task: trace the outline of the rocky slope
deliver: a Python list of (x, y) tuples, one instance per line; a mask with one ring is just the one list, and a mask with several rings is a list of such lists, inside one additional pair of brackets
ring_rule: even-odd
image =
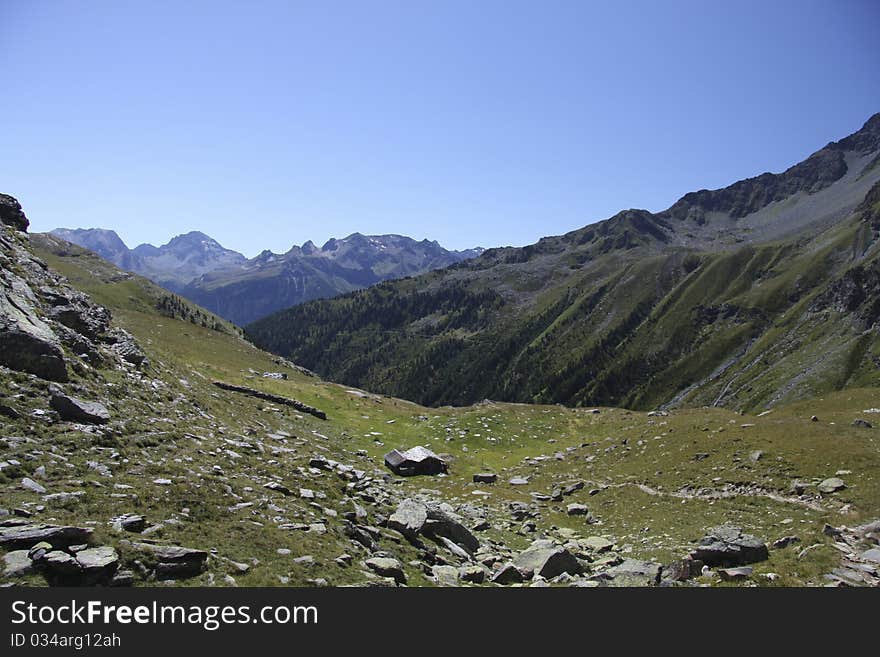
[(244, 325), (278, 310), (318, 298), (327, 298), (362, 288), (381, 281), (409, 276), (444, 267), (477, 256), (483, 250), (448, 251), (435, 242), (415, 240), (397, 235), (366, 236), (356, 233), (342, 239), (332, 239), (320, 248), (309, 241), (280, 255), (266, 250), (252, 260), (225, 248), (204, 233), (192, 232), (178, 236), (159, 248), (145, 243), (130, 251), (114, 231), (99, 229), (59, 229), (52, 231), (53, 235), (91, 250), (122, 269), (143, 275), (166, 288), (239, 325)]
[(876, 385), (880, 376), (880, 348), (872, 290), (880, 252), (877, 217), (880, 170), (880, 115), (875, 115), (855, 134), (831, 144), (781, 174), (764, 174), (718, 190), (689, 193), (663, 213), (628, 210), (602, 222), (522, 248), (491, 249), (477, 258), (444, 270), (283, 311), (247, 326), (247, 334), (262, 347), (290, 358), (331, 379), (432, 405), (473, 403), (482, 399), (580, 405), (609, 404), (645, 409), (662, 405), (721, 405), (736, 409), (756, 409), (852, 386)]
[[(2, 196), (0, 340), (16, 340), (16, 349), (0, 349), (0, 550), (4, 584), (33, 585), (281, 585), (434, 586), (817, 585), (877, 585), (880, 497), (876, 388), (848, 392), (751, 417), (719, 409), (641, 413), (611, 408), (582, 409), (490, 403), (459, 409), (434, 409), (325, 382), (246, 343), (229, 325), (180, 299), (170, 304), (166, 291), (56, 237), (28, 235), (21, 207)], [(448, 475), (395, 477), (382, 465), (385, 452), (417, 445), (435, 450), (448, 465)], [(856, 279), (833, 298), (846, 304)]]

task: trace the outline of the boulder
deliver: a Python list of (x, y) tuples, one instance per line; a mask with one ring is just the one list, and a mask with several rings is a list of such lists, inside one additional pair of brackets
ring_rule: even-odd
[(663, 578), (675, 582), (681, 582), (701, 575), (703, 563), (689, 558), (675, 560), (663, 569)]
[(33, 563), (26, 550), (14, 550), (3, 555), (4, 563), (4, 569), (3, 576), (8, 578), (25, 576), (33, 572)]
[(381, 576), (393, 578), (398, 584), (406, 583), (406, 575), (400, 562), (396, 559), (389, 557), (373, 557), (365, 561), (366, 566)]
[(459, 570), (453, 566), (445, 565), (434, 565), (431, 570), (433, 579), (441, 586), (452, 587), (458, 586)]
[[(57, 336), (49, 326), (38, 317), (31, 303), (23, 296), (0, 288), (0, 363), (14, 370), (27, 372), (47, 380), (63, 382), (68, 380), (64, 356)], [(21, 282), (22, 286), (26, 287), (25, 283)]]
[(385, 465), (396, 474), (403, 476), (426, 475), (435, 475), (448, 472), (448, 465), (442, 458), (427, 448), (418, 446), (401, 452), (395, 448), (387, 453), (384, 458)]
[(88, 296), (81, 292), (70, 289), (66, 289), (61, 292), (56, 288), (53, 300), (53, 307), (49, 309), (48, 314), (50, 318), (91, 340), (96, 341), (102, 338), (109, 328), (111, 317), (109, 310), (92, 302)]
[(600, 536), (591, 536), (584, 539), (578, 540), (578, 544), (584, 548), (599, 553), (609, 552), (615, 545), (614, 541), (608, 539)]
[(180, 546), (158, 545), (146, 543), (133, 543), (132, 547), (139, 551), (147, 554), (156, 562), (154, 572), (157, 579), (161, 580), (190, 578), (197, 575), (204, 571), (206, 564), (208, 553), (204, 551)]
[(474, 474), (472, 479), (474, 483), (484, 483), (491, 484), (496, 483), (498, 479), (498, 475), (494, 473), (478, 473)]
[(114, 529), (118, 531), (125, 531), (133, 533), (141, 533), (146, 527), (146, 521), (143, 516), (135, 514), (125, 514), (112, 520), (111, 523)]
[(514, 559), (514, 564), (526, 579), (535, 576), (540, 576), (546, 579), (551, 579), (563, 573), (574, 575), (583, 573), (583, 567), (580, 563), (569, 551), (562, 547), (554, 545), (551, 541), (538, 540)]
[(123, 360), (137, 367), (148, 364), (147, 356), (142, 350), (131, 334), (124, 330), (119, 328), (109, 330), (105, 339), (110, 345), (110, 349)]
[(63, 420), (91, 424), (103, 424), (109, 421), (110, 415), (106, 407), (97, 402), (90, 402), (57, 392), (52, 395), (50, 404)]
[(710, 530), (706, 536), (699, 541), (698, 547), (691, 552), (690, 556), (693, 560), (698, 560), (711, 567), (720, 566), (728, 567), (748, 564), (765, 560), (769, 557), (767, 546), (755, 536), (744, 534), (740, 528), (724, 525)]
[(846, 485), (841, 478), (833, 477), (823, 480), (817, 487), (819, 491), (824, 494), (830, 494), (845, 489)]
[(270, 481), (262, 486), (266, 489), (281, 493), (283, 495), (288, 496), (292, 495), (292, 491), (287, 487), (279, 483), (274, 481)]
[(865, 428), (869, 429), (874, 428), (872, 424), (866, 420), (860, 418), (856, 418), (851, 424), (852, 426), (860, 428)]
[(778, 539), (772, 543), (772, 549), (783, 549), (793, 544), (800, 542), (800, 538), (792, 535), (793, 536), (786, 536)]
[(413, 537), (421, 532), (428, 518), (426, 506), (420, 502), (412, 499), (405, 499), (398, 507), (388, 520), (388, 527), (396, 530), (408, 537)]
[(619, 564), (608, 569), (604, 574), (612, 579), (612, 586), (652, 586), (659, 583), (663, 568), (661, 564), (653, 562), (630, 559), (626, 559)]
[(747, 579), (753, 574), (753, 568), (749, 566), (742, 566), (740, 567), (718, 569), (717, 572), (723, 581), (739, 581)]
[(7, 194), (0, 194), (0, 223), (19, 231), (26, 231), (30, 224), (17, 199)]
[(472, 555), (479, 549), (480, 542), (463, 523), (464, 519), (458, 515), (446, 504), (431, 504), (426, 507), (427, 519), (422, 530), (424, 534), (444, 537), (452, 541)]
[(119, 565), (119, 555), (113, 547), (109, 546), (100, 546), (102, 547), (89, 548), (76, 553), (75, 558), (82, 570), (85, 577), (89, 580), (87, 583), (93, 583), (111, 578), (115, 573)]
[(45, 487), (33, 480), (25, 476), (21, 481), (21, 487), (32, 492), (40, 494), (45, 494), (47, 491)]
[(512, 563), (506, 563), (492, 575), (491, 580), (494, 583), (504, 585), (519, 583), (523, 582), (523, 576), (519, 569)]
[(0, 546), (9, 549), (20, 549), (29, 548), (44, 541), (56, 547), (87, 543), (92, 535), (93, 529), (70, 526), (61, 526), (25, 523), (11, 526), (0, 526)]
[(54, 550), (47, 553), (37, 562), (40, 568), (44, 570), (50, 577), (56, 577), (65, 578), (80, 574), (82, 569), (80, 565), (74, 557), (66, 552), (58, 550)]
[(481, 584), (485, 581), (486, 575), (485, 569), (477, 565), (470, 565), (461, 567), (458, 572), (459, 578), (463, 581), (477, 584)]
[(583, 516), (588, 515), (589, 511), (587, 506), (583, 504), (572, 503), (567, 505), (566, 509), (567, 515), (572, 516)]

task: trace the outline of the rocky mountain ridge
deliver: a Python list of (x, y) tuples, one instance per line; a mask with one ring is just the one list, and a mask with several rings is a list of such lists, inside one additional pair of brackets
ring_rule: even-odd
[(365, 287), (380, 281), (414, 275), (453, 264), (478, 255), (483, 250), (447, 251), (435, 241), (418, 241), (399, 235), (363, 235), (357, 232), (343, 239), (330, 239), (320, 248), (309, 241), (282, 254), (265, 251), (251, 259), (224, 247), (204, 233), (193, 231), (176, 237), (159, 247), (144, 243), (130, 250), (114, 231), (102, 229), (58, 229), (52, 231), (53, 235), (93, 251), (122, 269), (142, 275), (236, 324), (243, 325), (275, 311), (317, 298), (325, 298)]
[[(830, 144), (781, 174), (763, 174), (718, 190), (689, 193), (666, 211), (625, 210), (607, 220), (521, 248), (488, 249), (481, 256), (446, 269), (282, 311), (247, 326), (247, 333), (259, 346), (292, 359), (330, 379), (431, 405), (474, 403), (485, 398), (516, 402), (612, 405), (649, 409), (661, 405), (722, 405), (737, 409), (764, 409), (782, 401), (810, 397), (849, 386), (877, 385), (880, 354), (872, 292), (880, 255), (876, 215), (880, 167), (880, 115), (875, 115), (855, 134)], [(849, 306), (838, 297), (850, 286)]]

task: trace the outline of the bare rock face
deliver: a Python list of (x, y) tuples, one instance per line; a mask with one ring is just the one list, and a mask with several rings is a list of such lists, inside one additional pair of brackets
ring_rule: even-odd
[(12, 196), (5, 194), (0, 194), (0, 222), (13, 228), (20, 231), (26, 231), (29, 225), (29, 221), (22, 210), (20, 203)]
[(63, 420), (92, 424), (104, 424), (110, 420), (110, 415), (106, 407), (99, 403), (86, 401), (57, 392), (51, 396), (51, 406)]
[(92, 301), (89, 296), (75, 289), (33, 254), (28, 245), (30, 237), (17, 232), (26, 229), (27, 221), (17, 201), (9, 195), (0, 194), (0, 364), (14, 370), (29, 373), (48, 381), (65, 382), (69, 380), (68, 365), (76, 367), (78, 359), (92, 366), (112, 364), (142, 366), (146, 363), (146, 357), (131, 335), (120, 329), (111, 329), (111, 315), (108, 309)]
[(7, 284), (0, 288), (0, 363), (15, 370), (27, 372), (48, 380), (64, 382), (68, 380), (63, 352), (57, 336), (50, 326), (39, 317), (32, 302), (23, 294), (17, 294), (15, 290), (26, 286), (22, 280), (10, 272), (3, 271), (1, 283)]

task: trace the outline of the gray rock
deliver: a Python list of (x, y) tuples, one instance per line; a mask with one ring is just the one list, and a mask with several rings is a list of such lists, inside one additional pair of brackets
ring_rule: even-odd
[(504, 585), (519, 583), (523, 583), (523, 576), (519, 569), (512, 563), (506, 563), (491, 576), (491, 581), (497, 584)]
[(850, 424), (855, 427), (871, 429), (873, 427), (871, 423), (861, 418), (857, 418)]
[(877, 564), (880, 564), (880, 549), (876, 548), (873, 548), (861, 553), (862, 560)]
[(749, 566), (742, 566), (742, 567), (718, 569), (717, 572), (723, 581), (739, 581), (747, 579), (753, 574), (753, 568)]
[(774, 549), (783, 549), (789, 546), (800, 542), (800, 538), (796, 536), (785, 536), (773, 542), (771, 547)]
[(529, 479), (525, 477), (514, 477), (509, 480), (509, 484), (513, 486), (521, 486), (528, 485)]
[[(32, 304), (22, 296), (0, 288), (0, 363), (14, 370), (26, 372), (51, 381), (66, 382), (68, 378), (64, 356), (57, 336), (49, 326), (38, 316)], [(27, 284), (21, 280), (21, 285), (27, 289)]]
[(459, 570), (453, 566), (445, 565), (434, 565), (431, 570), (433, 579), (441, 586), (452, 587), (458, 586)]
[(98, 340), (104, 337), (109, 328), (111, 316), (108, 309), (92, 302), (88, 296), (81, 292), (70, 289), (66, 289), (62, 292), (56, 289), (52, 301), (53, 307), (48, 311), (48, 315), (54, 320), (90, 340)]
[(135, 514), (126, 514), (112, 520), (112, 526), (118, 531), (125, 531), (133, 533), (141, 533), (146, 527), (146, 521), (143, 516)]
[(364, 562), (369, 568), (381, 576), (393, 578), (398, 584), (406, 583), (407, 579), (401, 563), (396, 559), (388, 557), (373, 557)]
[(289, 496), (292, 494), (291, 490), (285, 486), (279, 483), (274, 481), (270, 481), (262, 486), (266, 489), (281, 493), (282, 495)]
[(454, 555), (460, 559), (465, 560), (469, 560), (471, 555), (455, 542), (445, 536), (437, 536), (436, 539)]
[(100, 546), (102, 547), (89, 548), (76, 553), (76, 559), (85, 574), (91, 576), (112, 576), (118, 567), (119, 563), (119, 555), (113, 547), (109, 546)]
[(147, 357), (131, 334), (124, 330), (119, 328), (114, 328), (107, 332), (106, 341), (110, 343), (110, 349), (121, 358), (137, 367), (148, 364)]
[(21, 480), (21, 487), (27, 490), (40, 494), (45, 494), (47, 491), (45, 487), (31, 479), (26, 477)]
[(123, 587), (132, 586), (134, 583), (134, 573), (129, 570), (118, 570), (113, 576), (109, 582), (109, 586), (114, 587)]
[(703, 563), (689, 558), (674, 561), (663, 569), (663, 578), (675, 582), (685, 581), (692, 578), (700, 576)]
[(740, 528), (727, 525), (713, 528), (699, 543), (697, 548), (691, 552), (690, 558), (701, 561), (710, 567), (721, 566), (738, 566), (765, 560), (769, 557), (767, 546), (760, 540), (752, 535), (744, 534)]
[(589, 511), (587, 506), (583, 504), (572, 503), (567, 505), (566, 511), (569, 516), (579, 516), (588, 515)]
[(7, 194), (0, 194), (0, 223), (4, 224), (18, 231), (26, 231), (30, 224), (17, 199)]
[(614, 546), (614, 541), (608, 539), (600, 536), (591, 536), (584, 539), (578, 540), (578, 544), (585, 548), (598, 553), (602, 553), (610, 551)]
[(485, 483), (489, 484), (496, 483), (498, 479), (498, 475), (494, 473), (478, 473), (473, 475), (473, 483)]
[(104, 424), (110, 420), (110, 415), (106, 407), (97, 402), (90, 402), (60, 393), (52, 394), (50, 405), (59, 415), (61, 419), (76, 422), (92, 424)]
[(132, 547), (138, 551), (146, 553), (156, 562), (155, 569), (155, 575), (158, 580), (190, 578), (197, 575), (204, 571), (208, 555), (205, 551), (179, 546), (159, 545), (144, 543), (131, 543)]
[(562, 547), (554, 545), (551, 541), (541, 540), (534, 542), (531, 546), (515, 557), (514, 564), (521, 572), (526, 579), (538, 575), (546, 579), (551, 579), (563, 573), (574, 575), (583, 573), (583, 567), (580, 563), (569, 551)]
[(27, 552), (29, 558), (34, 561), (39, 561), (47, 553), (53, 550), (52, 544), (42, 541), (31, 547)]
[(57, 550), (46, 553), (39, 562), (41, 568), (45, 570), (50, 576), (65, 577), (81, 574), (81, 567), (77, 560), (71, 555), (66, 552)]
[(15, 550), (5, 554), (3, 558), (4, 560), (4, 569), (3, 576), (8, 578), (25, 576), (33, 572), (33, 563), (26, 550)]
[(611, 577), (615, 585), (638, 586), (651, 586), (659, 583), (663, 565), (653, 562), (630, 559), (626, 559), (619, 564), (608, 569), (605, 574)]
[(18, 549), (29, 548), (38, 543), (45, 541), (54, 546), (59, 547), (88, 542), (93, 531), (92, 529), (72, 526), (60, 526), (41, 524), (28, 524), (0, 527), (0, 546), (9, 549)]
[(399, 531), (406, 536), (412, 537), (421, 532), (428, 518), (426, 506), (420, 502), (412, 499), (405, 499), (398, 507), (388, 520), (388, 527)]
[(485, 569), (477, 565), (468, 565), (470, 566), (465, 566), (459, 569), (459, 578), (463, 581), (477, 584), (481, 584), (485, 581), (486, 575)]
[(831, 494), (846, 488), (846, 484), (839, 478), (834, 477), (823, 480), (817, 487), (820, 492), (824, 494)]
[(452, 511), (450, 506), (443, 504), (431, 504), (426, 507), (427, 520), (424, 525), (423, 534), (445, 537), (460, 546), (470, 554), (474, 554), (479, 548), (480, 542), (463, 523), (464, 519)]

